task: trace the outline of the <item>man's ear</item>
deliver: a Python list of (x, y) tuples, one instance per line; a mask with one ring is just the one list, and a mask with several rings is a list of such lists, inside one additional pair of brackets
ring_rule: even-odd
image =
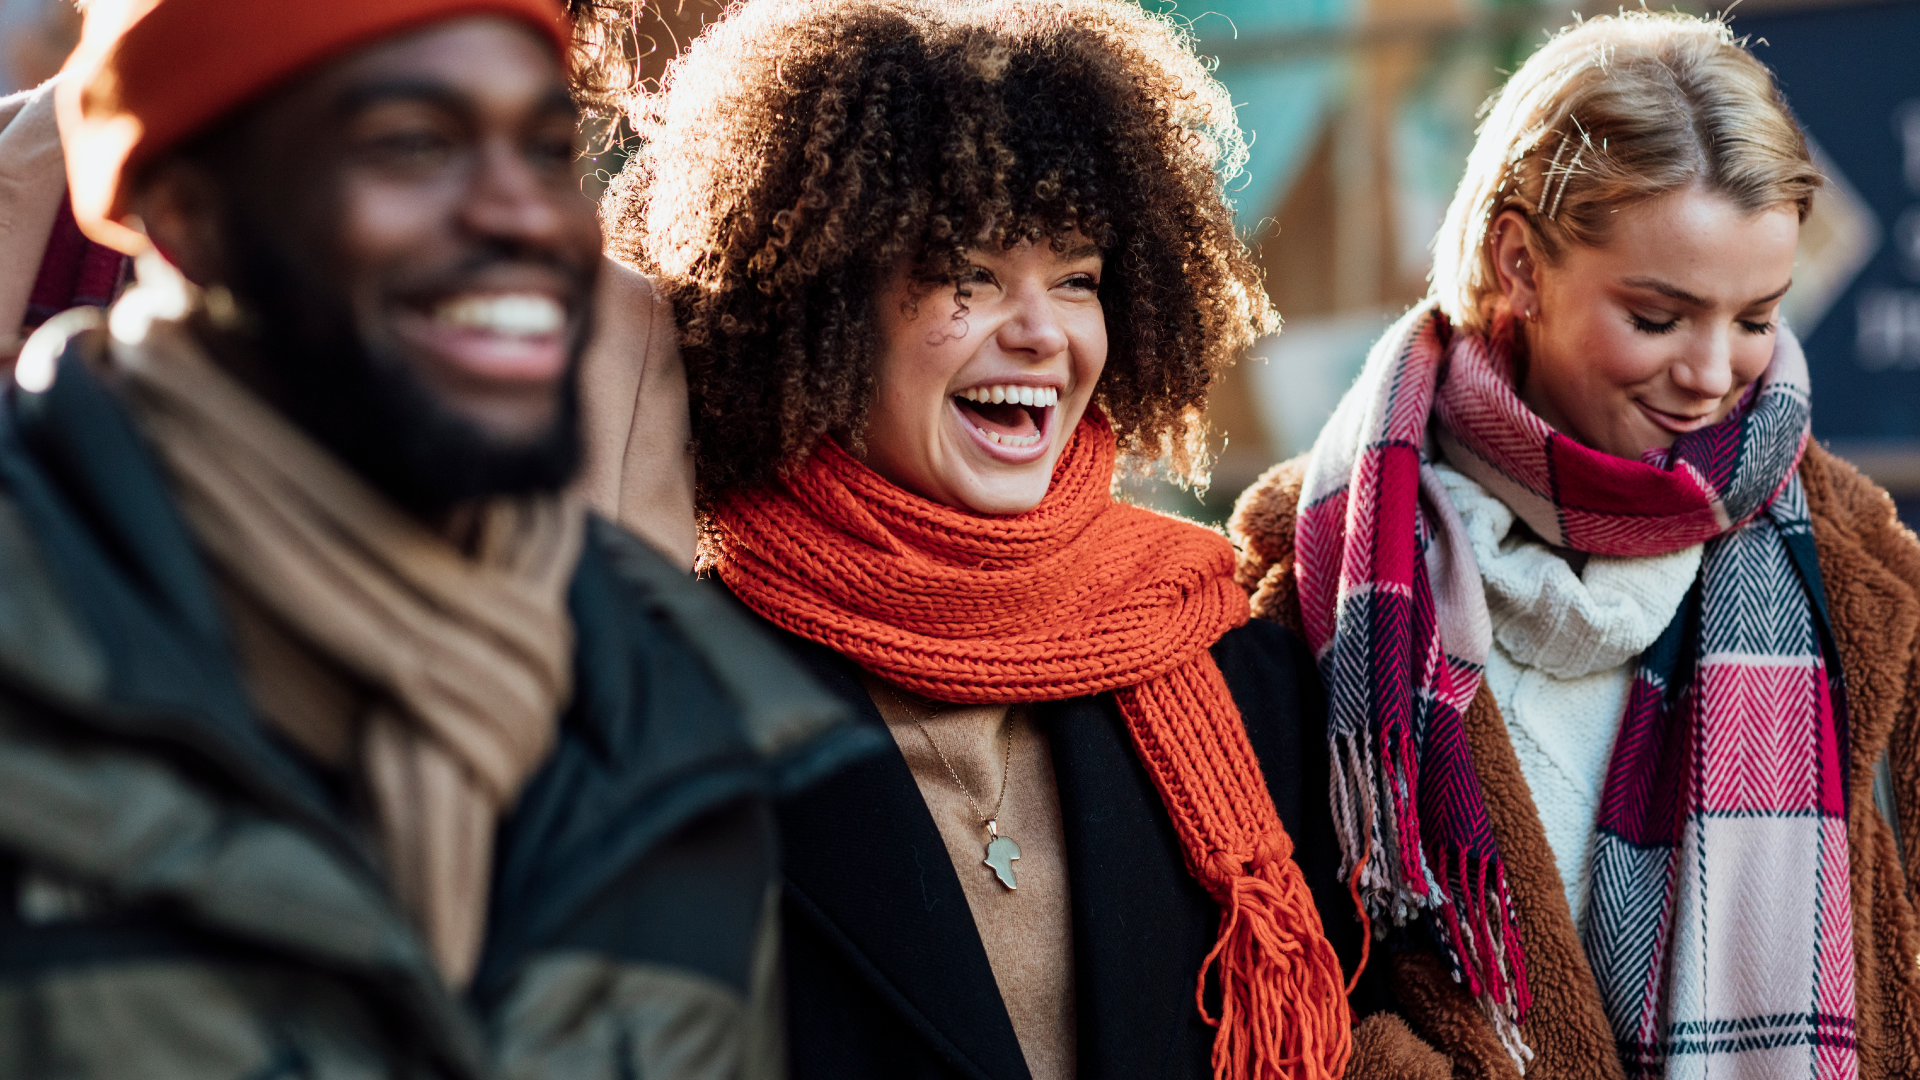
[(1540, 314), (1540, 291), (1538, 246), (1531, 226), (1518, 210), (1508, 209), (1497, 217), (1489, 231), (1488, 243), (1499, 288), (1516, 320), (1529, 321)]
[(217, 181), (203, 165), (173, 156), (158, 163), (147, 172), (129, 201), (156, 249), (190, 281), (203, 287), (224, 283), (228, 276), (227, 240), (221, 212), (222, 202)]

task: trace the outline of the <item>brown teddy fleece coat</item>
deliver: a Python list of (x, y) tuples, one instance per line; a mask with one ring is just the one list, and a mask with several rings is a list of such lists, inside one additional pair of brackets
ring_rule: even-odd
[[(1897, 520), (1891, 499), (1860, 473), (1816, 444), (1806, 452), (1801, 471), (1813, 520), (1817, 549), (1848, 694), (1851, 728), (1849, 843), (1854, 917), (1859, 1075), (1864, 1080), (1920, 1077), (1920, 933), (1895, 837), (1871, 798), (1875, 766), (1884, 751), (1889, 755), (1903, 838), (1920, 838), (1920, 564), (1920, 541)], [(1622, 1065), (1537, 811), (1494, 699), (1484, 686), (1466, 716), (1475, 764), (1504, 859), (1527, 953), (1533, 1003), (1521, 1031), (1535, 1054), (1526, 1076), (1546, 1080), (1624, 1080)], [(1431, 952), (1373, 955), (1388, 965), (1402, 1016), (1376, 1015), (1360, 1024), (1347, 1077), (1357, 1080), (1511, 1079), (1519, 1075), (1474, 1001)], [(1305, 460), (1298, 458), (1274, 467), (1241, 497), (1229, 529), (1241, 551), (1238, 580), (1252, 593), (1254, 614), (1302, 630), (1294, 563), (1294, 530)]]

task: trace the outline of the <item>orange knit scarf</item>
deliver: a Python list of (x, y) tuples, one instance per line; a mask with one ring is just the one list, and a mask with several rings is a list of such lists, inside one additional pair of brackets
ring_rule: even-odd
[[(956, 703), (1018, 703), (1114, 692), (1135, 746), (1175, 825), (1189, 870), (1223, 908), (1219, 939), (1200, 970), (1195, 998), (1206, 1021), (1218, 1028), (1212, 1058), (1216, 1080), (1331, 1080), (1342, 1075), (1350, 1050), (1350, 1018), (1342, 977), (1233, 700), (1208, 647), (1249, 617), (1246, 596), (1232, 580), (1233, 552), (1225, 539), (1205, 529), (1111, 499), (1117, 442), (1105, 420), (1092, 413), (1076, 430), (1040, 506), (1016, 517), (983, 517), (933, 503), (890, 484), (829, 441), (785, 482), (730, 497), (718, 511), (715, 567), (729, 587), (752, 608), (781, 627), (844, 654), (883, 679), (929, 697)], [(1208, 1016), (1205, 995), (1209, 971), (1217, 974), (1221, 1015)]]

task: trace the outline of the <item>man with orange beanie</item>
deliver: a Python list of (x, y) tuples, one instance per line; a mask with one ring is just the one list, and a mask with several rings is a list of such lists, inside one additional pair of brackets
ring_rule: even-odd
[[(684, 567), (692, 566), (696, 537), (687, 386), (671, 309), (646, 277), (612, 258), (603, 258), (595, 299), (596, 325), (580, 365), (581, 415), (585, 453), (577, 485), (588, 504), (647, 540)], [(25, 337), (49, 317), (76, 305), (106, 306), (129, 281), (130, 262), (120, 253), (80, 232), (68, 202), (65, 164), (53, 105), (57, 83), (49, 81), (0, 98), (0, 374), (8, 371)], [(623, 0), (566, 0), (575, 38), (570, 75), (578, 99), (606, 109), (637, 73), (622, 39)], [(44, 0), (47, 10), (65, 9), (76, 31), (80, 21), (71, 0)], [(68, 40), (51, 60), (56, 65), (73, 43)]]
[(0, 1077), (503, 1076), (772, 1077), (781, 1073), (770, 798), (862, 749), (838, 712), (726, 605), (644, 544), (587, 511), (571, 482), (580, 464), (580, 365), (601, 264), (599, 228), (571, 172), (577, 119), (564, 76), (568, 37), (552, 0), (97, 0), (54, 96), (74, 218), (92, 240), (136, 256), (139, 281), (104, 315), (84, 307), (53, 318), (27, 341), (0, 410), (0, 791)]

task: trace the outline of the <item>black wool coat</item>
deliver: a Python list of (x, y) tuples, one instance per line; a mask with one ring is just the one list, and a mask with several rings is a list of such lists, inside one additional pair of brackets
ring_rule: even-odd
[[(792, 1080), (1021, 1080), (1030, 1076), (960, 884), (940, 833), (898, 749), (890, 746), (776, 805), (786, 880), (784, 907), (790, 1063)], [(1079, 1076), (1104, 1080), (1207, 1080), (1214, 1034), (1195, 1009), (1196, 978), (1218, 931), (1219, 907), (1187, 872), (1173, 825), (1136, 753), (1111, 693), (1038, 706), (1035, 720), (1049, 737), (1065, 830), (1076, 975)], [(1350, 975), (1359, 956), (1361, 932), (1339, 869), (1329, 807), (1325, 694), (1307, 649), (1291, 631), (1256, 621), (1227, 634), (1211, 648), (1243, 717), (1272, 795), (1344, 968)], [(785, 644), (824, 688), (846, 701), (861, 724), (885, 726), (851, 661), (819, 645), (784, 634)], [(1364, 980), (1355, 1007), (1371, 1012), (1379, 1003), (1371, 980)]]

